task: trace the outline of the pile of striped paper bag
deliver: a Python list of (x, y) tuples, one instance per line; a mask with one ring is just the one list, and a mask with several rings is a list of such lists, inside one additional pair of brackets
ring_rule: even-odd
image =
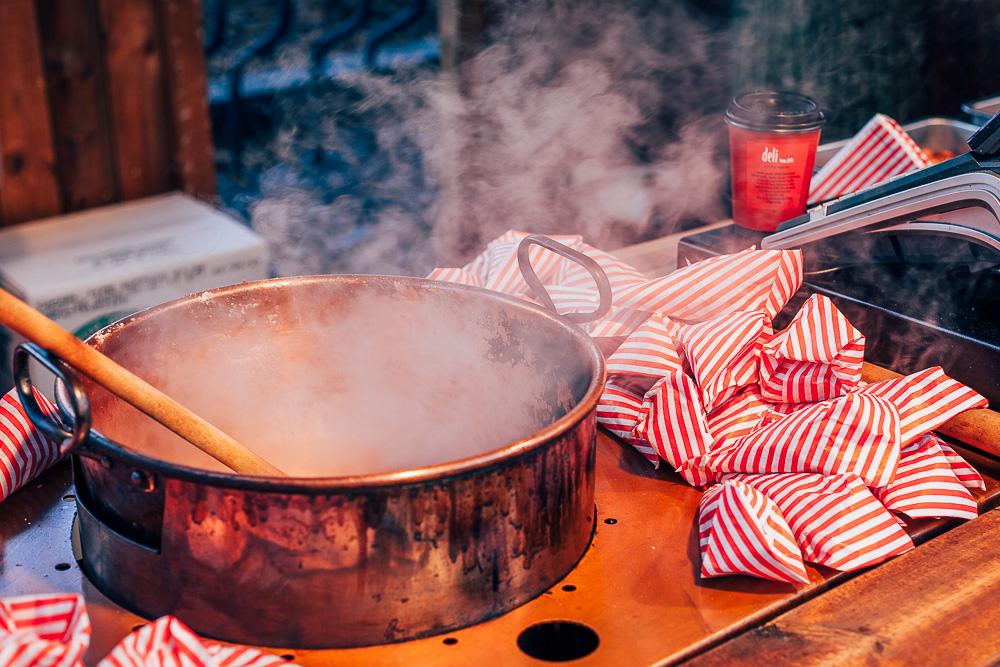
[[(598, 423), (641, 452), (655, 467), (664, 461), (691, 485), (705, 488), (698, 519), (703, 577), (742, 574), (789, 582), (807, 582), (804, 561), (848, 571), (874, 564), (914, 547), (897, 516), (974, 518), (978, 505), (968, 489), (984, 487), (980, 475), (931, 431), (961, 411), (986, 406), (985, 398), (934, 368), (904, 378), (867, 385), (860, 380), (865, 339), (825, 296), (809, 297), (785, 329), (774, 332), (771, 323), (802, 283), (802, 257), (798, 251), (752, 251), (712, 258), (652, 280), (608, 254), (584, 244), (579, 236), (554, 237), (595, 259), (609, 275), (615, 304), (606, 318), (584, 326), (592, 336), (624, 338), (607, 360), (608, 380), (597, 410)], [(515, 251), (523, 233), (507, 232), (464, 268), (435, 270), (430, 277), (493, 289), (530, 300), (532, 294), (518, 272)], [(588, 273), (571, 262), (534, 245), (531, 262), (561, 312), (594, 310), (598, 298)]]
[[(47, 594), (0, 600), (0, 665), (7, 667), (82, 667), (84, 655), (90, 643), (91, 626), (82, 598), (78, 595)], [(167, 616), (134, 631), (115, 647), (111, 653), (98, 663), (98, 667), (157, 667), (161, 666), (206, 667), (272, 667), (291, 665), (285, 659), (250, 648), (219, 645), (203, 641), (176, 618)]]

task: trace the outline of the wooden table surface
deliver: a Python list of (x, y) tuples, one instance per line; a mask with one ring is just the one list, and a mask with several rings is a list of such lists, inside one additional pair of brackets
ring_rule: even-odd
[[(524, 655), (517, 645), (518, 634), (533, 624), (555, 620), (574, 621), (591, 627), (601, 639), (597, 649), (574, 665), (639, 665), (682, 661), (791, 663), (800, 660), (849, 664), (880, 656), (900, 663), (911, 649), (925, 662), (945, 663), (953, 644), (923, 640), (956, 628), (969, 636), (961, 656), (970, 663), (995, 661), (1000, 652), (989, 630), (1000, 621), (1000, 605), (988, 599), (1000, 580), (994, 546), (1000, 526), (996, 511), (953, 530), (955, 522), (917, 521), (908, 528), (917, 542), (926, 542), (910, 553), (859, 576), (809, 568), (810, 584), (798, 586), (738, 577), (699, 581), (695, 518), (700, 493), (666, 470), (655, 471), (635, 451), (602, 432), (598, 437), (596, 484), (598, 519), (594, 541), (576, 568), (562, 581), (536, 599), (496, 619), (446, 635), (379, 647), (324, 651), (274, 650), (304, 665), (418, 664), (425, 665), (473, 664), (485, 658), (499, 664), (548, 664)], [(0, 505), (0, 597), (50, 591), (79, 591), (85, 596), (95, 631), (87, 663), (94, 664), (127, 632), (146, 621), (116, 606), (86, 581), (77, 565), (69, 537), (75, 506), (68, 466), (59, 465)], [(672, 270), (677, 238), (669, 238), (617, 252), (651, 274)], [(964, 452), (986, 477), (988, 486), (978, 497), (983, 511), (1000, 502), (1000, 464), (990, 458)]]

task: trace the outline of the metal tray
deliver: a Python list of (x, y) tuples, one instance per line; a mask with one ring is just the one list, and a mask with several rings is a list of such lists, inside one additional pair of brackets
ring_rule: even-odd
[[(977, 130), (978, 126), (960, 120), (942, 117), (930, 117), (905, 124), (902, 126), (918, 145), (923, 148), (936, 151), (945, 150), (950, 151), (958, 155), (969, 151), (966, 141)], [(815, 169), (821, 167), (835, 155), (850, 139), (823, 144), (818, 147), (815, 163)]]
[(976, 125), (983, 125), (998, 112), (1000, 112), (1000, 96), (994, 96), (992, 97), (965, 103), (961, 107), (962, 111), (969, 115), (972, 123)]

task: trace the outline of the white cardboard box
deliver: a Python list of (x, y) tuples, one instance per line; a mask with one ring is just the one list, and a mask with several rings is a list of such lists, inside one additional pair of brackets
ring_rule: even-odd
[[(0, 230), (0, 285), (83, 339), (102, 327), (135, 312), (190, 293), (269, 276), (267, 248), (262, 238), (230, 217), (187, 195), (175, 193), (60, 216)], [(9, 360), (19, 337), (0, 326), (0, 394), (12, 385)]]

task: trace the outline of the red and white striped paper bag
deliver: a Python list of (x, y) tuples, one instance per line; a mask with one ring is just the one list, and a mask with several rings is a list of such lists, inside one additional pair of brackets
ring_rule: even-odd
[[(655, 281), (658, 285), (641, 304), (643, 308), (663, 309), (651, 316), (628, 337), (608, 359), (608, 374), (617, 389), (610, 404), (598, 405), (598, 421), (618, 433), (625, 433), (631, 410), (617, 411), (616, 406), (630, 407), (641, 401), (642, 406), (627, 440), (655, 464), (662, 458), (677, 470), (687, 459), (710, 451), (714, 439), (707, 422), (713, 409), (757, 380), (761, 342), (770, 332), (770, 317), (781, 309), (801, 282), (801, 255), (796, 252), (747, 251), (695, 264)], [(712, 286), (711, 295), (700, 294), (695, 287), (698, 282)], [(674, 298), (661, 300), (659, 290), (667, 290)], [(636, 288), (628, 288), (627, 295), (638, 299)], [(679, 470), (691, 483), (697, 483), (686, 470)], [(622, 392), (632, 392), (628, 401), (622, 402)], [(740, 289), (738, 280), (746, 280), (746, 289)], [(671, 317), (685, 318), (689, 323), (674, 321)]]
[(802, 403), (819, 401), (837, 397), (856, 387), (860, 381), (864, 352), (865, 338), (834, 305), (828, 297), (816, 294), (808, 299), (787, 327), (763, 343), (760, 355), (759, 381), (762, 399), (775, 403)]
[[(750, 250), (693, 264), (661, 278), (645, 280), (634, 270), (620, 270), (611, 315), (588, 328), (593, 337), (630, 335), (607, 357), (608, 381), (596, 411), (598, 421), (656, 465), (664, 459), (694, 486), (715, 483), (703, 497), (699, 518), (703, 577), (739, 573), (786, 581), (806, 581), (802, 559), (844, 570), (869, 566), (912, 548), (912, 543), (890, 510), (911, 516), (974, 516), (975, 503), (966, 489), (983, 485), (978, 473), (936, 437), (920, 437), (961, 411), (986, 405), (982, 397), (933, 368), (898, 380), (866, 385), (860, 379), (865, 337), (823, 296), (812, 296), (784, 330), (774, 334), (769, 323), (802, 283), (801, 253)], [(537, 268), (562, 309), (585, 310), (597, 305), (596, 293), (582, 270), (549, 258)], [(479, 258), (465, 270), (477, 274), (476, 284), (487, 284), (490, 265), (510, 273), (517, 268), (509, 260), (522, 233), (509, 233), (505, 238), (507, 258)], [(517, 279), (494, 282), (504, 290), (519, 291)], [(573, 284), (558, 283), (566, 275), (574, 275)]]
[[(0, 503), (35, 476), (53, 464), (58, 458), (58, 446), (35, 429), (26, 415), (15, 390), (12, 389), (0, 399)], [(35, 395), (42, 409), (51, 415), (55, 409), (44, 396), (36, 391)]]
[(658, 313), (678, 322), (695, 323), (734, 313), (763, 311), (771, 319), (781, 310), (801, 284), (803, 275), (801, 250), (759, 250), (749, 249), (738, 253), (709, 258), (679, 269), (667, 275), (625, 288), (614, 302), (619, 306)]
[(764, 401), (761, 396), (760, 387), (756, 384), (750, 384), (710, 412), (708, 416), (707, 422), (715, 447), (723, 447), (739, 440), (760, 428), (763, 421), (775, 406)]
[(777, 505), (801, 548), (804, 560), (844, 571), (849, 571), (873, 565), (913, 548), (912, 541), (900, 525), (875, 497), (858, 476), (852, 474), (824, 475), (809, 473), (788, 473), (763, 475), (737, 475), (732, 478), (757, 489)]
[(666, 460), (675, 469), (686, 459), (708, 450), (711, 440), (704, 417), (697, 385), (686, 373), (675, 338), (680, 327), (663, 316), (653, 315), (632, 334), (607, 360), (608, 380), (605, 391), (598, 403), (596, 415), (598, 422), (633, 446), (658, 468), (660, 460)]
[[(768, 410), (752, 385), (731, 399), (732, 409), (725, 416), (732, 432), (750, 432), (738, 441), (745, 447), (741, 452), (731, 445), (717, 448), (702, 458), (719, 457), (707, 476), (728, 482), (736, 480), (753, 487), (775, 502), (803, 550), (803, 559), (847, 571), (872, 565), (912, 548), (909, 539), (886, 510), (913, 518), (932, 517), (974, 518), (978, 513), (977, 503), (967, 489), (984, 489), (982, 477), (945, 443), (932, 434), (911, 436), (918, 431), (936, 427), (961, 410), (984, 406), (985, 402), (977, 393), (944, 375), (938, 367), (906, 377), (857, 388), (838, 400), (812, 404), (775, 404)], [(837, 447), (813, 447), (806, 431), (790, 428), (824, 405), (854, 402), (851, 396), (867, 394), (893, 405), (901, 428), (895, 447), (877, 446), (862, 456), (842, 456)], [(856, 475), (824, 475), (812, 473), (728, 474), (718, 471), (739, 468), (791, 470), (814, 464), (822, 466), (824, 460), (854, 461), (853, 469), (868, 477), (865, 481)], [(833, 419), (842, 437), (850, 432), (851, 420)], [(754, 542), (736, 538), (727, 548), (750, 548)], [(788, 439), (774, 438), (779, 425), (787, 429)], [(740, 408), (746, 409), (747, 421), (739, 422)], [(895, 466), (890, 462), (894, 451), (899, 451)], [(702, 559), (714, 557), (702, 548)], [(869, 461), (859, 469), (858, 461)]]
[(181, 621), (174, 616), (164, 616), (152, 623), (143, 626), (130, 634), (117, 645), (108, 656), (99, 663), (98, 667), (285, 667), (295, 664), (281, 657), (248, 647), (222, 645), (204, 641)]
[[(436, 268), (427, 276), (431, 279), (482, 287), (510, 295), (529, 299), (533, 296), (518, 267), (517, 248), (528, 233), (510, 230), (488, 244), (486, 250), (462, 268)], [(531, 265), (542, 284), (557, 289), (558, 294), (552, 295), (557, 307), (560, 300), (573, 302), (573, 309), (584, 310), (593, 309), (597, 304), (597, 292), (590, 274), (574, 261), (534, 244), (529, 250)], [(555, 235), (550, 238), (588, 256), (599, 264), (607, 277), (614, 293), (634, 284), (643, 282), (647, 279), (637, 270), (608, 253), (587, 245), (579, 235)]]
[(900, 415), (900, 445), (905, 446), (925, 434), (936, 429), (951, 418), (967, 410), (987, 407), (988, 403), (985, 398), (970, 388), (947, 376), (941, 367), (933, 367), (904, 377), (873, 383), (857, 389), (856, 392), (884, 398), (896, 405)]
[[(887, 509), (903, 514), (911, 518), (931, 518), (950, 517), (962, 519), (972, 519), (978, 517), (978, 504), (967, 488), (982, 488), (984, 484), (981, 476), (942, 441), (932, 434), (927, 434), (903, 448), (900, 461), (894, 479), (887, 485), (872, 491)], [(963, 479), (956, 473), (955, 466), (962, 472)]]
[(728, 473), (780, 473), (803, 472), (831, 475), (853, 473), (872, 486), (884, 486), (892, 480), (900, 455), (900, 415), (894, 404), (884, 398), (860, 393), (852, 393), (832, 400), (812, 404), (787, 416), (782, 416), (731, 444), (686, 461), (681, 469), (700, 484), (706, 484)]
[(877, 114), (812, 177), (808, 199), (811, 204), (843, 196), (880, 183), (892, 177), (925, 167), (929, 164), (922, 150), (896, 121), (883, 114)]
[(598, 423), (615, 435), (638, 450), (655, 467), (659, 467), (660, 455), (652, 445), (634, 435), (635, 428), (643, 413), (643, 398), (630, 389), (619, 385), (611, 378), (606, 384), (595, 410), (595, 416)]
[[(765, 314), (757, 312), (726, 315), (695, 325), (678, 324), (661, 315), (653, 315), (628, 338), (608, 359), (608, 375), (616, 390), (599, 403), (598, 421), (618, 433), (626, 433), (627, 439), (656, 465), (662, 458), (676, 470), (686, 460), (709, 451), (713, 440), (706, 419), (710, 409), (704, 404), (721, 402), (756, 378), (760, 335), (768, 329)], [(631, 432), (626, 427), (632, 417), (635, 421)], [(640, 404), (637, 415), (632, 409)]]
[(668, 318), (660, 315), (652, 315), (631, 334), (607, 359), (606, 367), (608, 376), (614, 379), (615, 384), (628, 389), (641, 396), (661, 378), (677, 372), (683, 372), (684, 366), (676, 340), (679, 326)]
[[(661, 314), (678, 321), (692, 323), (739, 311), (762, 311), (773, 317), (800, 286), (802, 278), (802, 256), (799, 250), (750, 250), (709, 259), (673, 272), (661, 278), (647, 279), (642, 273), (611, 255), (585, 244), (579, 236), (554, 236), (553, 238), (594, 259), (608, 275), (613, 295), (612, 310), (607, 316), (584, 327), (594, 338), (625, 336), (635, 330), (653, 314)], [(427, 278), (487, 288), (529, 300), (533, 298), (518, 269), (516, 257), (517, 246), (528, 233), (510, 230), (489, 244), (486, 250), (462, 268), (436, 268)], [(529, 253), (532, 265), (541, 282), (549, 291), (557, 308), (564, 312), (590, 310), (597, 306), (598, 294), (590, 276), (574, 262), (538, 246), (532, 246)]]
[(74, 594), (46, 594), (11, 598), (0, 600), (0, 665), (7, 667), (82, 667), (82, 658), (89, 644), (91, 629), (82, 598)]
[[(711, 449), (712, 439), (706, 422), (705, 413), (700, 400), (697, 386), (691, 377), (682, 372), (676, 372), (660, 379), (644, 396), (638, 421), (632, 432), (632, 438), (640, 443), (651, 446), (659, 458), (666, 461), (690, 483), (697, 484), (680, 466), (685, 461), (703, 454)], [(658, 467), (658, 459), (653, 464)]]
[(762, 340), (771, 333), (769, 316), (762, 312), (739, 312), (720, 316), (700, 323), (678, 327), (677, 340), (684, 359), (697, 385), (703, 410), (707, 413), (750, 384), (757, 380)]
[(698, 526), (701, 555), (701, 576), (706, 578), (737, 574), (744, 574), (779, 581), (809, 583), (801, 552), (786, 521), (775, 503), (751, 486), (732, 478), (710, 488), (703, 494), (699, 505)]
[(933, 438), (937, 446), (942, 452), (956, 477), (967, 489), (971, 489), (983, 491), (986, 487), (984, 479), (977, 470), (945, 442), (931, 433), (924, 437), (929, 438)]
[[(82, 667), (84, 654), (90, 644), (91, 626), (83, 599), (79, 594), (43, 594), (0, 599), (0, 664), (4, 667)], [(99, 667), (276, 667), (294, 664), (281, 657), (249, 647), (219, 644), (202, 640), (175, 616), (165, 616), (130, 633), (99, 663)]]

